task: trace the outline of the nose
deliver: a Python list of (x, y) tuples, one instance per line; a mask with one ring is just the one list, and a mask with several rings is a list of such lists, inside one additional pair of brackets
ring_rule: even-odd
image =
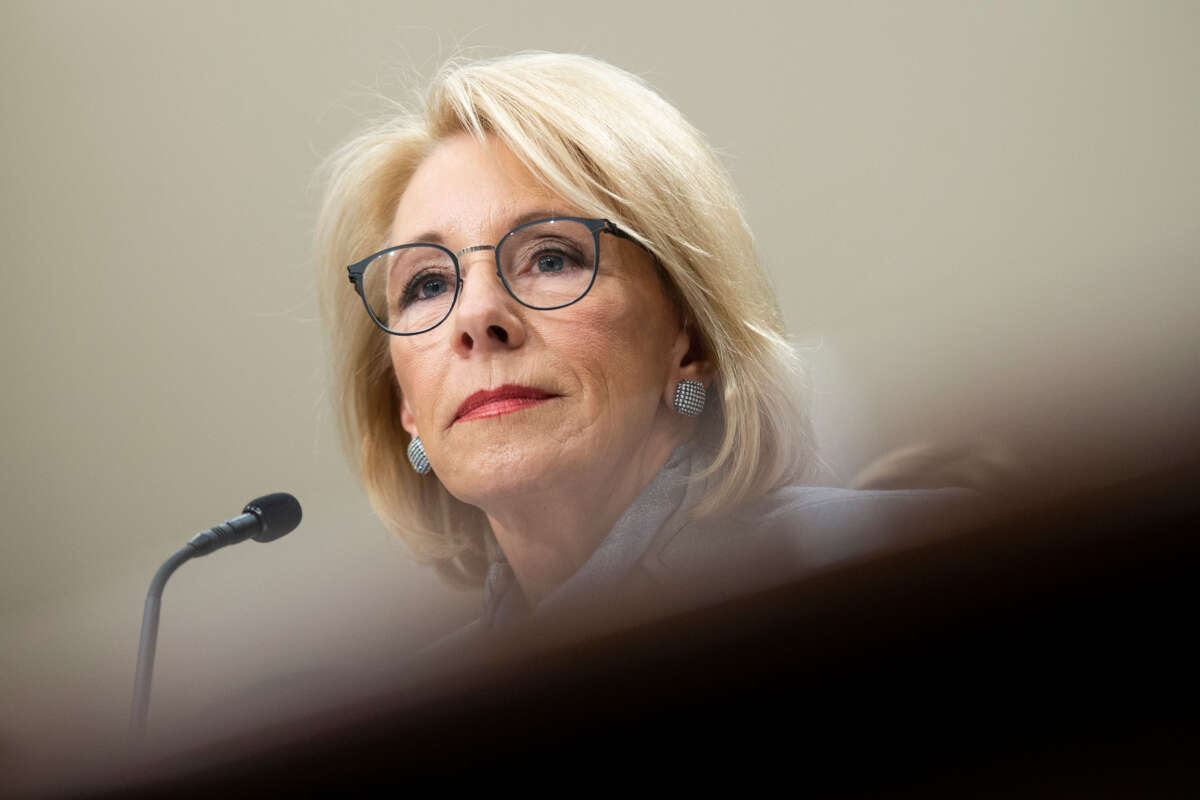
[(488, 252), (474, 253), (459, 262), (462, 280), (457, 306), (447, 323), (452, 324), (453, 348), (458, 355), (465, 357), (473, 353), (514, 349), (522, 345), (525, 337), (524, 321), (520, 306), (504, 287), (496, 270), (494, 253), (489, 248)]

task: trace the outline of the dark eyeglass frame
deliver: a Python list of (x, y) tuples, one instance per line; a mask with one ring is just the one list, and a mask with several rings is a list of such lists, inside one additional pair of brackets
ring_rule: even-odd
[[(411, 336), (427, 332), (441, 325), (452, 313), (463, 284), (458, 255), (489, 249), (493, 251), (496, 273), (509, 295), (521, 305), (534, 310), (553, 310), (569, 306), (583, 299), (595, 283), (600, 256), (599, 237), (601, 233), (608, 233), (631, 241), (646, 249), (642, 243), (607, 219), (566, 216), (556, 216), (529, 221), (517, 226), (503, 236), (496, 245), (475, 245), (460, 250), (457, 254), (438, 244), (416, 242), (385, 248), (347, 267), (349, 280), (362, 300), (367, 312), (377, 327), (390, 335)], [(501, 248), (508, 239), (522, 230), (532, 226), (556, 221), (569, 221), (582, 223), (593, 235), (593, 258), (592, 273), (587, 286), (579, 296), (569, 302), (553, 306), (534, 306), (520, 299), (506, 280), (501, 267)], [(434, 324), (417, 331), (403, 332), (391, 330), (377, 317), (365, 295), (363, 276), (367, 267), (372, 261), (389, 253), (415, 247), (431, 247), (441, 250), (449, 256), (455, 268), (454, 295), (445, 315)]]

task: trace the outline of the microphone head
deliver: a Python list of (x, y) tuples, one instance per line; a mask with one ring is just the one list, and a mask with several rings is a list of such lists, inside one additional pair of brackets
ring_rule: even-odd
[(252, 500), (244, 507), (243, 512), (252, 514), (259, 519), (262, 527), (261, 531), (250, 538), (258, 542), (269, 542), (279, 538), (292, 531), (300, 524), (302, 517), (301, 507), (297, 499), (289, 493), (280, 492), (267, 495)]

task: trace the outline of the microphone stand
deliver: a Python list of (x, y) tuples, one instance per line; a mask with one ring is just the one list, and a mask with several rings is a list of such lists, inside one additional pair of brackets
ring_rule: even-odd
[(197, 554), (197, 548), (189, 543), (174, 554), (158, 569), (149, 587), (144, 609), (136, 671), (134, 693), (130, 724), (130, 730), (138, 740), (144, 738), (147, 722), (151, 683), (154, 661), (162, 594), (166, 581), (177, 568)]
[(300, 505), (294, 496), (282, 492), (262, 496), (247, 503), (241, 515), (199, 533), (192, 537), (186, 545), (166, 560), (156, 573), (149, 587), (143, 615), (130, 724), (131, 733), (139, 740), (145, 736), (162, 592), (166, 582), (176, 569), (190, 559), (251, 538), (259, 542), (270, 542), (281, 537), (297, 527), (303, 517)]

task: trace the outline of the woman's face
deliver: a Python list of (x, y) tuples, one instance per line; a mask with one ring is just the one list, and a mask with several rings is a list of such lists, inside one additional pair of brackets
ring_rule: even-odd
[[(678, 314), (666, 296), (649, 254), (630, 241), (601, 233), (598, 275), (588, 294), (571, 306), (545, 312), (524, 307), (510, 296), (497, 276), (493, 250), (480, 250), (459, 256), (463, 286), (450, 316), (435, 329), (410, 337), (390, 337), (390, 355), (403, 397), (402, 423), (410, 433), (421, 437), (437, 477), (458, 499), (482, 507), (545, 491), (605, 492), (613, 479), (669, 452), (679, 431), (679, 417), (666, 405), (689, 345)], [(393, 244), (435, 240), (454, 252), (476, 245), (494, 245), (520, 222), (547, 216), (584, 216), (539, 185), (507, 147), (492, 138), (486, 146), (463, 134), (441, 142), (415, 173), (398, 205), (390, 237)]]

